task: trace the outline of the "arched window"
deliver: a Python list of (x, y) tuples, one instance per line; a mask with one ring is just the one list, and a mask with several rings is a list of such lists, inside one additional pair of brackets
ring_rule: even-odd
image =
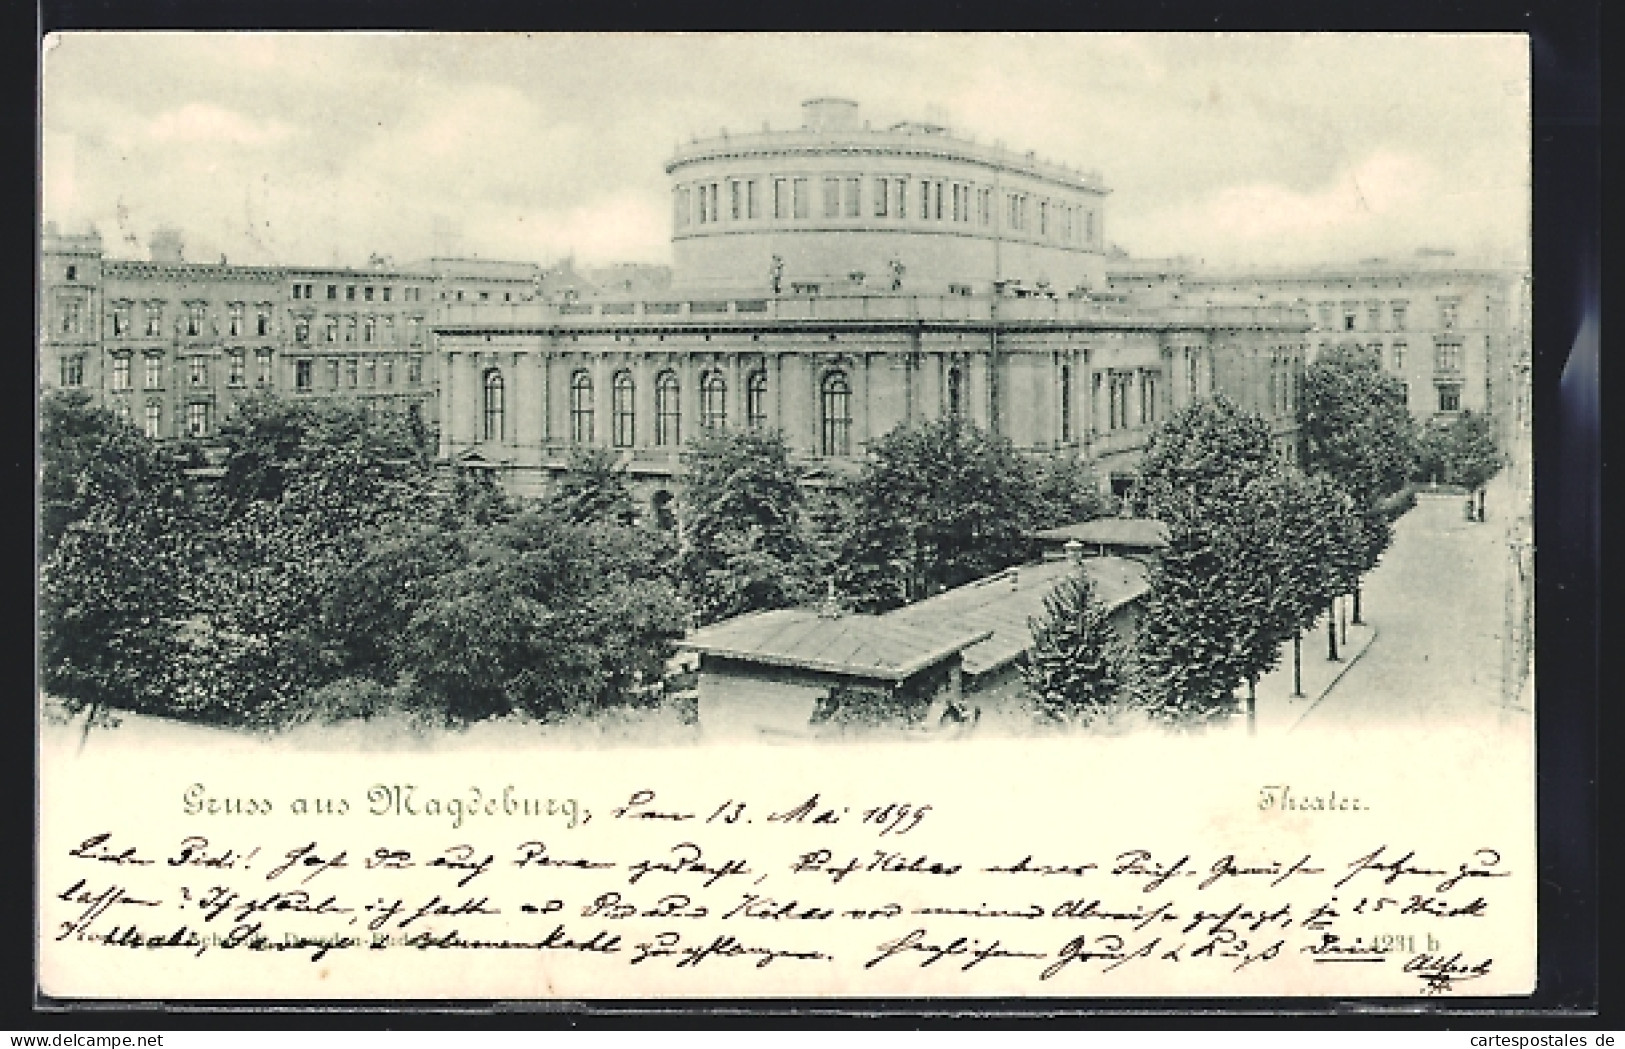
[(1071, 443), (1073, 438), (1072, 401), (1073, 397), (1072, 380), (1072, 373), (1069, 365), (1063, 364), (1060, 370), (1060, 394), (1061, 398), (1060, 417), (1060, 439), (1062, 443)]
[(656, 432), (655, 443), (660, 446), (673, 446), (681, 443), (679, 394), (680, 390), (677, 377), (672, 371), (665, 371), (656, 380)]
[(751, 429), (765, 428), (767, 421), (767, 376), (764, 371), (751, 372), (747, 382), (747, 401), (746, 405), (747, 427)]
[(701, 426), (709, 431), (720, 430), (726, 427), (726, 406), (727, 384), (721, 371), (710, 371), (703, 377), (701, 387)]
[(963, 411), (963, 377), (961, 369), (957, 366), (953, 366), (948, 369), (947, 380), (947, 386), (948, 416), (953, 417), (959, 417)]
[(850, 434), (851, 426), (850, 403), (850, 387), (844, 372), (832, 371), (824, 377), (821, 388), (821, 449), (824, 456), (850, 456)]
[(593, 418), (594, 410), (592, 380), (586, 371), (575, 371), (571, 381), (571, 424), (572, 440), (578, 444), (591, 444), (593, 440)]
[(502, 441), (504, 432), (504, 383), (500, 372), (493, 369), (486, 373), (484, 383), (483, 417), (484, 423), (483, 435), (485, 441)]
[(617, 448), (631, 448), (635, 442), (634, 383), (631, 374), (624, 370), (616, 373), (613, 379), (612, 414), (613, 445)]

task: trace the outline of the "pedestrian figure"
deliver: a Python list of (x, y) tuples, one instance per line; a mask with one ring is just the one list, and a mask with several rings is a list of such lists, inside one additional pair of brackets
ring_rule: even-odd
[(770, 272), (770, 279), (772, 291), (776, 295), (780, 293), (784, 265), (781, 256), (774, 254), (771, 259)]

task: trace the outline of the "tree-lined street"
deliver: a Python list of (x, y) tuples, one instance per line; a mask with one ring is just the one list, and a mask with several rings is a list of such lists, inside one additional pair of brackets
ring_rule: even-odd
[(1332, 729), (1399, 725), (1461, 727), (1501, 716), (1505, 596), (1511, 568), (1504, 526), (1514, 511), (1512, 484), (1503, 473), (1488, 485), (1486, 523), (1466, 521), (1462, 495), (1420, 495), (1416, 507), (1396, 522), (1394, 542), (1379, 567), (1366, 577), (1367, 599), (1377, 636), (1367, 651), (1301, 719), (1293, 719), (1303, 729)]

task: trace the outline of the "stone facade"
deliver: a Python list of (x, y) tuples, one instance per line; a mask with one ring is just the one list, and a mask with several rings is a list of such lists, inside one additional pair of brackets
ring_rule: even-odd
[(1516, 410), (1516, 365), (1527, 353), (1527, 325), (1520, 307), (1528, 273), (1512, 267), (1469, 265), (1446, 251), (1427, 251), (1408, 259), (1371, 259), (1353, 265), (1307, 267), (1296, 270), (1229, 272), (1204, 271), (1187, 260), (1114, 260), (1109, 267), (1113, 291), (1170, 305), (1282, 305), (1305, 310), (1313, 325), (1308, 334), (1309, 358), (1328, 346), (1357, 346), (1380, 356), (1385, 368), (1405, 382), (1409, 406), (1417, 420), (1448, 419), (1465, 410), (1494, 416), (1508, 438)]
[(929, 295), (986, 293), (997, 283), (1069, 293), (1103, 286), (1104, 188), (1100, 175), (960, 138), (941, 125), (910, 121), (875, 130), (858, 120), (857, 104), (840, 98), (804, 102), (804, 125), (794, 130), (722, 135), (681, 146), (665, 167), (672, 180), (674, 271), (678, 288), (726, 293), (830, 293), (844, 291), (900, 291)]
[(1156, 424), (1195, 399), (1220, 391), (1267, 414), (1289, 449), (1306, 324), (1300, 312), (1269, 308), (1144, 311), (1066, 300), (882, 295), (604, 302), (449, 309), (437, 330), (443, 358), (441, 453), (449, 461), (496, 468), (517, 491), (540, 491), (578, 447), (599, 447), (620, 455), (634, 476), (662, 483), (677, 472), (682, 444), (707, 429), (746, 427), (781, 430), (796, 458), (840, 471), (860, 461), (871, 443), (900, 424), (961, 416), (1033, 453), (1071, 452), (1096, 462), (1104, 475), (1128, 473)]
[(155, 439), (210, 437), (238, 399), (268, 389), (299, 397), (342, 397), (405, 406), (433, 427), (438, 421), (438, 363), (433, 340), (434, 322), (443, 309), (460, 303), (533, 301), (537, 291), (537, 265), (437, 258), (405, 268), (381, 264), (364, 267), (251, 266), (184, 261), (179, 236), (172, 230), (155, 235), (149, 260), (106, 259), (97, 234), (63, 234), (48, 226), (42, 242), (40, 294), (41, 374), (45, 388), (82, 388)]

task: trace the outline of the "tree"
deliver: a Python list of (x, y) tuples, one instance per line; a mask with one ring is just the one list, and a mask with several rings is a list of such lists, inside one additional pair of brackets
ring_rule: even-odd
[(578, 449), (572, 454), (568, 472), (559, 480), (550, 500), (565, 520), (579, 524), (606, 523), (625, 527), (633, 524), (637, 515), (624, 468), (610, 451), (600, 448)]
[(1476, 518), (1483, 520), (1483, 487), (1503, 468), (1504, 456), (1495, 437), (1492, 420), (1487, 416), (1466, 410), (1447, 423), (1434, 423), (1424, 428), (1418, 439), (1419, 450), (1417, 476), (1461, 487), (1477, 497)]
[(1107, 612), (1094, 595), (1088, 576), (1080, 571), (1062, 580), (1044, 600), (1045, 614), (1028, 621), (1034, 641), (1021, 672), (1036, 709), (1051, 721), (1086, 724), (1119, 704), (1123, 680), (1121, 643), (1107, 622)]
[(1030, 549), (1026, 536), (1037, 517), (1032, 467), (1005, 438), (991, 436), (967, 421), (952, 417), (938, 421), (898, 427), (872, 446), (872, 458), (852, 487), (851, 529), (841, 551), (838, 584), (861, 610), (884, 611), (981, 577), (1024, 560)]
[(189, 510), (177, 465), (164, 451), (105, 410), (92, 407), (84, 394), (49, 394), (42, 403), (41, 459), (40, 674), (44, 690), (62, 701), (70, 713), (87, 712), (86, 730), (102, 709), (157, 711), (168, 703), (170, 675), (193, 559)]
[(1251, 686), (1275, 664), (1279, 644), (1287, 635), (1282, 587), (1284, 501), (1293, 495), (1266, 421), (1221, 397), (1195, 403), (1168, 420), (1154, 434), (1142, 460), (1140, 476), (1130, 495), (1131, 506), (1169, 526), (1169, 544), (1152, 575), (1152, 593), (1141, 625), (1139, 662), (1154, 716), (1173, 722), (1195, 723), (1227, 717), (1235, 711), (1234, 689), (1245, 680)]
[[(1357, 513), (1368, 520), (1359, 549), (1362, 576), (1377, 565), (1391, 538), (1391, 529), (1374, 517), (1384, 503), (1401, 490), (1414, 470), (1416, 451), (1413, 420), (1407, 407), (1403, 381), (1382, 371), (1380, 356), (1352, 347), (1329, 347), (1306, 371), (1298, 409), (1305, 471), (1327, 475), (1351, 496)], [(1354, 620), (1360, 622), (1360, 588), (1354, 581)]]
[(798, 469), (790, 461), (788, 448), (779, 432), (725, 431), (696, 440), (683, 454), (685, 472), (678, 504), (683, 535), (676, 574), (702, 625), (747, 612), (796, 605), (817, 596), (821, 561), (810, 539), (805, 518), (806, 501)]
[(1109, 501), (1102, 495), (1098, 476), (1091, 465), (1075, 455), (1057, 455), (1036, 461), (1033, 467), (1033, 515), (1028, 525), (1035, 530), (1094, 519), (1107, 513)]

